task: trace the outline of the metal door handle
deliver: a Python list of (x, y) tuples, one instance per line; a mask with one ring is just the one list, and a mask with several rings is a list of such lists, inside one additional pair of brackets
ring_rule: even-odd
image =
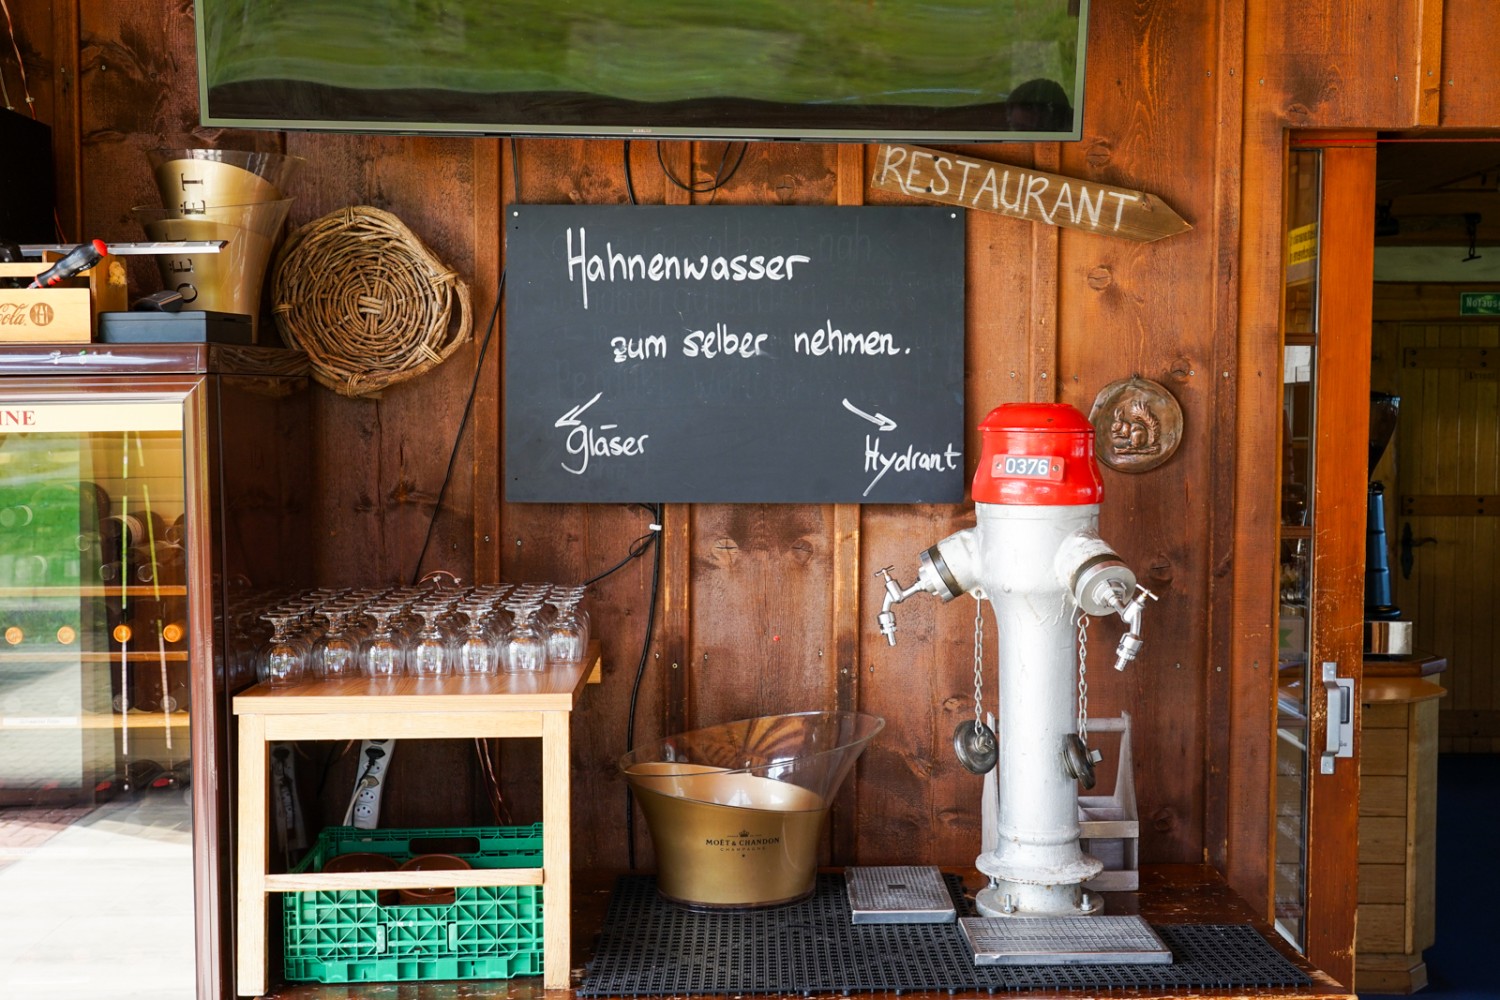
[(1353, 756), (1354, 729), (1354, 682), (1352, 678), (1337, 677), (1337, 663), (1325, 660), (1322, 664), (1322, 679), (1327, 699), (1325, 751), (1320, 758), (1320, 774), (1333, 774), (1335, 758), (1349, 758)]
[(1403, 526), (1400, 544), (1400, 554), (1399, 558), (1403, 579), (1410, 579), (1411, 572), (1414, 564), (1414, 548), (1429, 544), (1436, 544), (1438, 540), (1434, 537), (1425, 537), (1415, 540), (1409, 520)]

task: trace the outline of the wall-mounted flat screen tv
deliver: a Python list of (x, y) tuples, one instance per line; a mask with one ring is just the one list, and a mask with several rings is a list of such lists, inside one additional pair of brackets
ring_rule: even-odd
[(916, 141), (1066, 140), (1079, 138), (1089, 0), (196, 0), (201, 116), (205, 125), (289, 129), (614, 137)]

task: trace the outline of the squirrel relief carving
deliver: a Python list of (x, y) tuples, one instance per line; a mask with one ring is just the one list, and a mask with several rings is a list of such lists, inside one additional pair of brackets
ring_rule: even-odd
[(1096, 397), (1090, 420), (1095, 429), (1096, 454), (1102, 463), (1118, 471), (1143, 472), (1158, 466), (1170, 458), (1180, 442), (1182, 429), (1182, 413), (1177, 401), (1165, 388), (1152, 381), (1136, 377), (1110, 383)]
[(1153, 414), (1145, 400), (1137, 398), (1129, 402), (1128, 408), (1123, 404), (1115, 407), (1110, 432), (1110, 439), (1115, 455), (1155, 455), (1161, 451), (1161, 420)]

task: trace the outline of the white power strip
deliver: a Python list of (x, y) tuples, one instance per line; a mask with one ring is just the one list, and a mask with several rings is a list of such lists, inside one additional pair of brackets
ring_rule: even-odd
[(378, 824), (382, 792), (396, 740), (363, 740), (357, 771), (357, 779), (352, 802), (349, 823), (358, 829), (374, 829)]

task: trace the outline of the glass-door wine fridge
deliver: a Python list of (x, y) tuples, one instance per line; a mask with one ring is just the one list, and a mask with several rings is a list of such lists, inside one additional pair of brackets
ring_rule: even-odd
[(216, 998), (228, 994), (233, 908), (228, 697), (253, 680), (253, 661), (231, 609), (246, 593), (304, 583), (308, 545), (298, 535), (307, 454), (306, 365), (293, 352), (200, 345), (95, 345), (57, 350), (38, 345), (0, 346), (0, 996), (29, 998)]

